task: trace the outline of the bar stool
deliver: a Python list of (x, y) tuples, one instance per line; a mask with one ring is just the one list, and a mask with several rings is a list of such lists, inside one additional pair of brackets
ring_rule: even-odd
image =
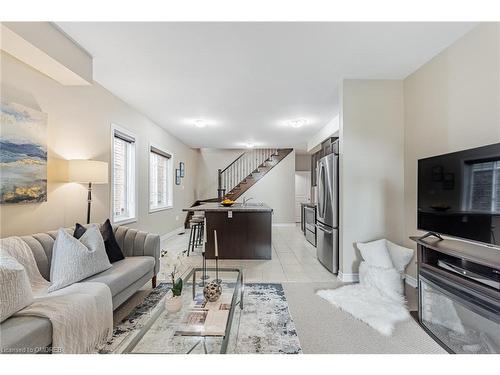
[(190, 235), (187, 254), (188, 257), (190, 252), (194, 252), (195, 247), (202, 245), (203, 234), (204, 228), (204, 217), (196, 217), (192, 216), (194, 217), (190, 221), (190, 226), (191, 230)]
[(193, 220), (194, 218), (198, 224), (199, 224), (201, 220), (201, 226), (198, 227), (198, 234), (196, 243), (197, 245), (195, 246), (202, 246), (203, 244), (203, 237), (205, 228), (204, 227), (205, 216), (205, 212), (201, 211), (200, 212), (196, 212), (193, 216)]

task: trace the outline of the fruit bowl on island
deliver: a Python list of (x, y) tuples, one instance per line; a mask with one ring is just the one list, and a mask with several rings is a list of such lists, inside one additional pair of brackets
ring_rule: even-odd
[(225, 198), (222, 202), (221, 200), (221, 205), (225, 207), (229, 207), (233, 205), (234, 205), (235, 201)]

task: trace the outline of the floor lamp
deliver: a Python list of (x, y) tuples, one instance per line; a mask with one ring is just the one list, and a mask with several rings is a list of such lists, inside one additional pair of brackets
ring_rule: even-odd
[(108, 163), (100, 161), (88, 160), (69, 160), (68, 167), (68, 182), (72, 182), (88, 184), (87, 211), (87, 224), (90, 224), (92, 195), (92, 184), (108, 184)]

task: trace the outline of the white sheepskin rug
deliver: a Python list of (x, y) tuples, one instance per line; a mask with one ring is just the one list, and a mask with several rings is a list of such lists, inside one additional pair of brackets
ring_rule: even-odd
[(406, 307), (403, 295), (398, 299), (387, 296), (374, 287), (356, 284), (341, 287), (337, 289), (329, 290), (321, 290), (317, 292), (319, 296), (328, 301), (342, 310), (349, 313), (357, 319), (362, 321), (383, 335), (390, 336), (395, 328), (396, 323), (404, 321), (411, 317)]
[(321, 290), (317, 292), (319, 296), (328, 301), (342, 310), (349, 313), (384, 335), (390, 336), (395, 328), (396, 323), (404, 321), (410, 318), (405, 299), (403, 295), (403, 285), (399, 273), (393, 268), (388, 269), (371, 266), (363, 261), (360, 265), (359, 271), (360, 283), (358, 284), (344, 286), (333, 290)]

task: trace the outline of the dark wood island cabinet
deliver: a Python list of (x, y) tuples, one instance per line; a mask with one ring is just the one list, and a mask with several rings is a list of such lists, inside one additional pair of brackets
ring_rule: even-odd
[(224, 207), (217, 203), (208, 203), (202, 205), (184, 209), (184, 211), (201, 211), (205, 212), (207, 236), (206, 255), (207, 259), (214, 259), (214, 230), (217, 230), (219, 259), (256, 259), (269, 260), (272, 256), (272, 208), (264, 204), (251, 203), (244, 206), (238, 203), (230, 207)]

